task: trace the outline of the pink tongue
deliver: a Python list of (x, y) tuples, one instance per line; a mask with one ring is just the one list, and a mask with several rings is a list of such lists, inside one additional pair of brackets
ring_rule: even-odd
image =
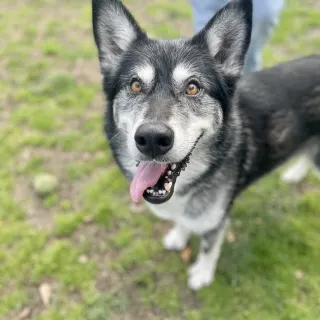
[(158, 181), (162, 174), (165, 170), (166, 164), (162, 163), (150, 162), (140, 162), (135, 175), (131, 183), (130, 190), (131, 197), (134, 202), (139, 202), (141, 199), (145, 190), (149, 187), (153, 187)]

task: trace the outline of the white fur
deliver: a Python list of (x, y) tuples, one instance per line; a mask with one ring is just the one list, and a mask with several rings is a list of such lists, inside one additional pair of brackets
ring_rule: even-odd
[[(228, 202), (227, 196), (229, 193), (227, 189), (222, 186), (221, 185), (221, 189), (216, 193), (215, 197), (216, 201), (213, 202), (206, 212), (196, 213), (192, 216), (185, 215), (185, 210), (188, 199), (188, 196), (182, 197), (177, 197), (174, 193), (171, 199), (167, 202), (162, 204), (161, 206), (157, 205), (147, 204), (155, 215), (163, 219), (168, 220), (174, 221), (182, 227), (191, 232), (197, 234), (202, 234), (211, 230), (217, 227), (221, 221), (225, 213), (226, 206)], [(182, 179), (184, 174), (182, 174), (177, 181), (177, 183)], [(190, 170), (188, 169), (185, 173), (186, 173)]]
[(134, 115), (134, 110), (130, 109), (132, 110), (126, 112), (122, 112), (121, 105), (122, 107), (122, 101), (127, 98), (126, 97), (126, 92), (122, 91), (115, 97), (114, 104), (113, 103), (115, 121), (118, 127), (124, 130), (129, 133), (132, 131), (135, 124), (134, 121), (135, 113)]
[(136, 72), (138, 76), (146, 85), (150, 86), (152, 83), (154, 79), (155, 75), (155, 70), (153, 66), (149, 65), (146, 65), (142, 67), (136, 69)]
[(218, 19), (213, 24), (206, 34), (208, 46), (211, 54), (214, 58), (223, 48), (223, 43), (222, 39), (226, 37), (232, 37), (232, 50), (229, 49), (229, 55), (223, 63), (222, 68), (229, 74), (238, 75), (242, 70), (242, 65), (238, 58), (242, 48), (246, 36), (244, 18), (241, 12), (233, 10), (224, 11)]
[(163, 245), (165, 249), (170, 250), (181, 250), (185, 248), (190, 235), (190, 232), (186, 229), (180, 225), (176, 224), (165, 236), (163, 239)]
[(107, 6), (99, 12), (99, 16), (98, 32), (100, 36), (101, 41), (101, 45), (100, 49), (102, 54), (101, 57), (101, 67), (102, 69), (106, 68), (107, 69), (116, 65), (119, 58), (119, 56), (114, 49), (114, 44), (118, 47), (123, 51), (127, 50), (132, 42), (136, 39), (137, 35), (133, 25), (132, 25), (123, 12), (117, 7)]
[(218, 34), (216, 29), (214, 28), (210, 28), (212, 29), (208, 30), (207, 37), (207, 41), (209, 45), (209, 49), (211, 54), (213, 57), (218, 53), (221, 48), (222, 40), (221, 36)]
[(307, 174), (310, 167), (310, 163), (309, 159), (305, 156), (301, 156), (296, 163), (295, 163), (287, 169), (285, 170), (281, 176), (282, 181), (288, 183), (297, 183), (301, 181), (306, 175)]
[(221, 249), (222, 244), (224, 239), (224, 235), (227, 224), (220, 230), (214, 245), (208, 253), (200, 252), (196, 261), (189, 269), (188, 272), (189, 277), (188, 280), (188, 285), (190, 289), (194, 290), (198, 290), (203, 287), (210, 285), (213, 281), (217, 264), (220, 255)]
[(113, 107), (114, 109), (115, 121), (118, 127), (126, 132), (127, 147), (128, 147), (130, 157), (135, 160), (139, 159), (139, 152), (136, 146), (134, 138), (135, 133), (138, 127), (143, 123), (144, 117), (143, 112), (136, 114), (135, 110), (131, 109), (130, 111), (122, 112), (121, 106), (121, 102), (126, 99), (126, 92), (120, 92), (115, 99)]
[(142, 114), (138, 114), (140, 115), (132, 115), (130, 121), (132, 121), (132, 126), (128, 132), (127, 138), (127, 142), (129, 153), (135, 160), (138, 160), (140, 156), (141, 155), (139, 150), (137, 149), (134, 137), (136, 132), (139, 127), (143, 122), (144, 119)]
[(181, 84), (185, 82), (191, 75), (192, 77), (192, 71), (189, 66), (188, 66), (184, 64), (180, 63), (175, 68), (172, 73), (173, 79), (177, 84)]
[[(186, 201), (187, 201), (187, 196), (183, 197), (177, 197), (175, 192), (170, 200), (170, 201), (164, 203), (160, 205), (155, 205), (151, 204), (147, 201), (146, 204), (156, 216), (162, 219), (167, 220), (178, 222), (178, 217), (179, 217), (183, 214)], [(179, 180), (178, 178), (177, 183)]]
[(200, 235), (209, 231), (217, 227), (221, 221), (225, 213), (226, 207), (228, 200), (227, 195), (229, 195), (229, 191), (222, 186), (221, 187), (214, 196), (216, 201), (213, 202), (211, 206), (207, 210), (207, 211), (193, 217), (189, 217), (185, 215), (181, 215), (178, 221), (182, 225), (186, 228), (190, 230), (194, 233)]
[[(196, 141), (203, 131), (209, 134), (213, 134), (213, 128), (212, 120), (208, 116), (206, 119), (197, 117), (190, 114), (189, 118), (187, 123), (180, 119), (178, 114), (173, 115), (168, 122), (169, 127), (173, 129), (174, 133), (174, 144), (171, 150), (167, 153), (167, 157), (179, 160), (180, 161), (190, 152)], [(205, 138), (203, 136), (202, 140)]]

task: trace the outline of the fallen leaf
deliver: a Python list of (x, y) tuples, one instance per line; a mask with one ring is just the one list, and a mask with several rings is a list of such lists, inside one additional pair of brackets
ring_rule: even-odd
[(51, 285), (47, 283), (42, 283), (39, 288), (39, 291), (40, 297), (44, 305), (45, 306), (47, 307), (50, 303), (50, 302), (52, 291)]
[(82, 264), (84, 264), (88, 262), (88, 257), (86, 255), (82, 255), (80, 256), (78, 261)]
[(130, 206), (130, 210), (135, 213), (140, 213), (144, 211), (145, 209), (143, 204), (141, 203), (142, 204), (138, 203), (140, 204), (134, 203), (133, 202)]
[(28, 150), (24, 150), (21, 157), (22, 159), (22, 160), (26, 161), (30, 160), (32, 155), (31, 151), (27, 149)]
[(32, 312), (31, 308), (25, 307), (27, 308), (22, 309), (22, 310), (18, 315), (17, 320), (24, 320), (28, 318), (29, 318), (30, 314), (31, 316), (31, 310)]
[(192, 254), (192, 251), (190, 247), (187, 247), (181, 252), (180, 257), (183, 262), (183, 263), (188, 264), (190, 262)]
[(230, 243), (234, 243), (236, 239), (236, 238), (235, 234), (231, 231), (230, 230), (227, 234), (227, 241)]

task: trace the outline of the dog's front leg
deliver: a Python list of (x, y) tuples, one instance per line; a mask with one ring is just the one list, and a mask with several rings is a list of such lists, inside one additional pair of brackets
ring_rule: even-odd
[(163, 245), (165, 249), (170, 250), (181, 250), (185, 248), (187, 244), (188, 240), (190, 236), (190, 231), (184, 227), (180, 224), (176, 223), (176, 225), (171, 229), (169, 231), (164, 237), (163, 240)]
[(189, 288), (193, 290), (197, 290), (203, 287), (210, 285), (214, 279), (215, 272), (217, 263), (220, 255), (221, 248), (223, 243), (225, 231), (228, 224), (228, 219), (224, 219), (217, 228), (212, 229), (201, 236), (200, 251), (197, 258), (196, 262), (189, 268), (188, 273), (189, 276), (188, 283)]

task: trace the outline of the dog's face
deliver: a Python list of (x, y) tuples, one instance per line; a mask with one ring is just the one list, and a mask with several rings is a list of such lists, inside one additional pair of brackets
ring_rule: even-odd
[(172, 195), (176, 179), (188, 161), (192, 151), (200, 140), (209, 136), (213, 137), (220, 129), (229, 111), (229, 100), (232, 95), (236, 81), (241, 73), (246, 52), (250, 41), (252, 8), (252, 0), (234, 0), (214, 16), (205, 28), (191, 39), (160, 41), (149, 39), (123, 5), (118, 0), (93, 0), (93, 25), (95, 38), (98, 49), (105, 90), (111, 109), (111, 121), (117, 135), (122, 134), (126, 136), (124, 149), (139, 165), (131, 186), (131, 193), (133, 200), (138, 201), (142, 196), (151, 203), (161, 203), (167, 201)]

